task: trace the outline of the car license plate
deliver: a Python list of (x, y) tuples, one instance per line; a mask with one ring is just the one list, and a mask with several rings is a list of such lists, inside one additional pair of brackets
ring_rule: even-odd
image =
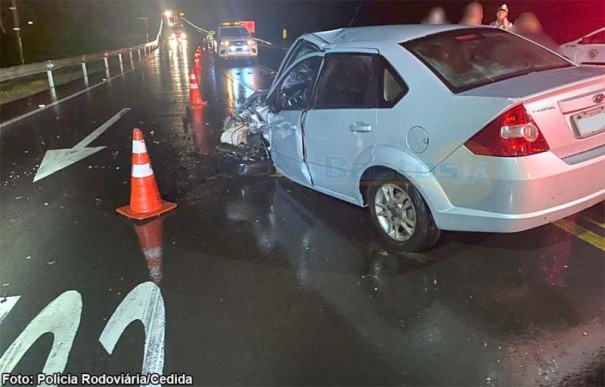
[(605, 106), (602, 106), (595, 109), (592, 109), (572, 116), (572, 119), (578, 131), (578, 133), (582, 138), (590, 136), (595, 134), (601, 132), (605, 131)]

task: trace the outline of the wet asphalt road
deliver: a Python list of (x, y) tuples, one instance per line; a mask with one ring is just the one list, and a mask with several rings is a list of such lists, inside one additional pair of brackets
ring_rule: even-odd
[[(189, 95), (189, 75), (193, 46), (164, 44), (143, 65), (90, 91), (3, 128), (0, 143), (0, 285), (0, 370), (11, 364), (12, 374), (57, 370), (72, 373), (113, 374), (157, 371), (192, 375), (194, 385), (602, 385), (605, 354), (604, 305), (604, 203), (559, 223), (512, 235), (445, 233), (435, 250), (422, 254), (401, 254), (383, 244), (374, 233), (367, 211), (305, 189), (278, 177), (244, 178), (222, 174), (212, 152), (219, 141), (223, 117), (254, 90), (270, 86), (271, 75), (257, 66), (242, 64), (216, 68), (210, 58), (204, 58), (202, 88), (207, 107), (195, 110), (192, 123), (183, 122)], [(178, 209), (150, 223), (134, 223), (116, 214), (115, 209), (129, 202), (131, 132), (134, 127), (142, 128), (163, 199), (178, 203)], [(132, 109), (89, 145), (108, 147), (33, 184), (32, 180), (47, 150), (72, 147), (125, 107)], [(48, 96), (35, 96), (20, 105), (2, 106), (3, 121), (18, 115)], [(144, 248), (161, 248), (161, 254), (145, 258)]]

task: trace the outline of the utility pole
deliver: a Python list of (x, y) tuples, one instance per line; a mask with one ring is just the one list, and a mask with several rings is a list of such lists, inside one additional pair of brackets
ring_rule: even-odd
[(12, 0), (12, 5), (9, 9), (13, 11), (13, 15), (14, 25), (13, 30), (16, 31), (18, 42), (19, 51), (21, 64), (25, 64), (24, 58), (23, 51), (22, 41), (20, 31), (18, 13), (16, 0)]

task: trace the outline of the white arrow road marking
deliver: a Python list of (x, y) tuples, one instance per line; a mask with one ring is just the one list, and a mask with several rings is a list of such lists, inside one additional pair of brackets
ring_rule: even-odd
[(0, 304), (0, 325), (2, 322), (15, 305), (19, 299), (21, 297), (19, 296), (14, 296), (10, 297), (6, 297)]
[(0, 359), (0, 374), (10, 373), (38, 338), (48, 332), (53, 334), (53, 343), (42, 373), (49, 375), (55, 373), (60, 373), (64, 371), (75, 336), (80, 323), (82, 304), (81, 294), (76, 291), (71, 290), (63, 293), (44, 308), (27, 326), (17, 338), (9, 347)]
[(105, 148), (105, 146), (87, 148), (87, 146), (128, 112), (131, 108), (124, 108), (119, 112), (73, 147), (69, 149), (48, 150), (45, 155), (39, 168), (34, 178), (33, 182), (40, 180), (83, 159)]
[[(139, 285), (127, 295), (117, 308), (106, 325), (99, 340), (107, 352), (111, 355), (119, 339), (126, 328), (134, 321), (138, 320), (143, 323), (145, 332), (144, 357), (141, 374), (162, 374), (164, 365), (165, 319), (165, 308), (160, 289), (152, 282), (146, 282)], [(148, 386), (161, 386), (151, 384)]]

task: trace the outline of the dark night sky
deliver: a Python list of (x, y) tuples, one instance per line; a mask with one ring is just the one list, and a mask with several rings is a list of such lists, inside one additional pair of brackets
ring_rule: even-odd
[[(257, 36), (275, 42), (281, 40), (281, 28), (288, 28), (290, 40), (305, 32), (343, 27), (349, 25), (360, 1), (282, 1), (173, 0), (18, 0), (27, 62), (63, 56), (69, 56), (140, 43), (144, 38), (144, 24), (135, 17), (149, 17), (151, 37), (155, 34), (159, 20), (156, 15), (169, 7), (186, 13), (186, 17), (202, 27), (212, 29), (221, 21), (236, 20), (255, 20), (257, 24)], [(559, 43), (572, 40), (605, 25), (605, 1), (598, 0), (505, 0), (511, 11), (510, 20), (523, 11), (533, 11), (543, 23), (546, 31)], [(364, 0), (361, 5), (353, 26), (383, 24), (418, 23), (434, 5), (440, 5), (444, 7), (451, 22), (458, 22), (467, 0), (412, 0), (390, 1)], [(8, 34), (1, 34), (0, 51), (2, 65), (14, 64), (17, 58), (12, 19), (9, 9), (10, 0), (0, 0), (1, 17)], [(483, 1), (485, 13), (484, 23), (490, 22), (502, 0)], [(28, 20), (34, 21), (33, 25), (27, 25)]]

